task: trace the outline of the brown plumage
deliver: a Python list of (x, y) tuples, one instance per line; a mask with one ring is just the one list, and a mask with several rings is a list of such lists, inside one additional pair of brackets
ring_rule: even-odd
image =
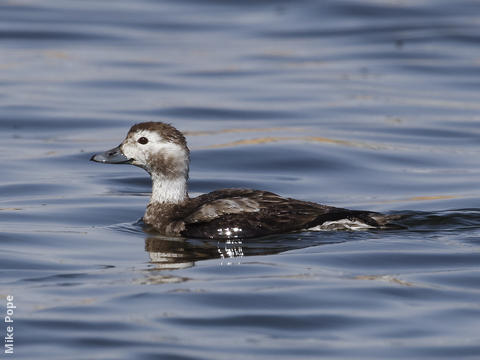
[[(246, 189), (222, 189), (190, 199), (185, 188), (188, 175), (189, 152), (183, 134), (168, 124), (151, 122), (134, 125), (130, 130), (126, 138), (119, 147), (102, 154), (94, 155), (91, 160), (106, 163), (129, 163), (142, 167), (151, 173), (153, 182), (152, 196), (143, 218), (144, 222), (162, 234), (172, 236), (225, 239), (230, 238), (247, 238), (305, 230), (341, 221), (364, 227), (381, 227), (388, 221), (388, 217), (378, 213), (337, 208), (289, 198), (285, 198), (270, 192)], [(109, 157), (112, 153), (115, 158), (113, 162)]]

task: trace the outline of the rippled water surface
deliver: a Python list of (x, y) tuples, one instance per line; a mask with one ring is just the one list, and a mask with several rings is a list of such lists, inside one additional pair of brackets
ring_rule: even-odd
[[(349, 0), (325, 1), (125, 1), (7, 0), (0, 2), (0, 133), (2, 165), (0, 180), (0, 269), (1, 319), (6, 315), (6, 296), (14, 296), (14, 354), (4, 356), (17, 359), (370, 359), (478, 359), (480, 355), (480, 150), (480, 5), (477, 1)], [(190, 191), (194, 195), (225, 187), (251, 187), (336, 206), (404, 214), (397, 230), (308, 232), (226, 242), (165, 238), (144, 232), (140, 222), (150, 191), (150, 181), (142, 169), (126, 166), (103, 166), (88, 161), (92, 153), (116, 146), (133, 123), (152, 121), (168, 121), (186, 133), (192, 152)]]

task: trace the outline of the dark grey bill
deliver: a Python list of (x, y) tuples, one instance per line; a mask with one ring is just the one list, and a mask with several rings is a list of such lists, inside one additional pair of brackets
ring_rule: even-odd
[(131, 163), (132, 159), (127, 158), (123, 153), (120, 148), (120, 146), (117, 147), (112, 149), (105, 152), (96, 154), (92, 156), (90, 160), (93, 161), (101, 163), (114, 164), (126, 164)]

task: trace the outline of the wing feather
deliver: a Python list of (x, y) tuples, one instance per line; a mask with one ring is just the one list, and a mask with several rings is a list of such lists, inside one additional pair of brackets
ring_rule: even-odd
[(318, 217), (327, 213), (335, 208), (320, 205), (315, 203), (286, 198), (270, 192), (245, 189), (225, 189), (203, 195), (191, 200), (191, 205), (188, 213), (183, 218), (185, 225), (184, 236), (211, 237), (213, 233), (218, 237), (231, 237), (232, 233), (230, 229), (236, 229), (238, 236), (245, 237), (260, 236), (275, 233), (281, 233), (304, 229), (308, 224), (313, 223)]

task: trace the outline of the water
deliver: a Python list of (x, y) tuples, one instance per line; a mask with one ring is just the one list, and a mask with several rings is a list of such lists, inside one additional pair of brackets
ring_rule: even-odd
[[(0, 251), (2, 316), (6, 316), (6, 295), (14, 296), (14, 355), (4, 355), (16, 359), (401, 359), (478, 359), (480, 355), (480, 268), (479, 112), (480, 108), (480, 6), (477, 1), (342, 0), (326, 2), (306, 1), (53, 1), (8, 0), (0, 3), (0, 134), (2, 161), (0, 180)], [(91, 154), (117, 145), (133, 123), (152, 120), (167, 121), (186, 132), (192, 152), (190, 191), (194, 195), (224, 187), (251, 187), (336, 206), (406, 214), (399, 229), (384, 231), (338, 231), (280, 235), (261, 239), (226, 242), (170, 239), (143, 232), (140, 222), (151, 189), (147, 174), (135, 167), (98, 165), (88, 161)]]

